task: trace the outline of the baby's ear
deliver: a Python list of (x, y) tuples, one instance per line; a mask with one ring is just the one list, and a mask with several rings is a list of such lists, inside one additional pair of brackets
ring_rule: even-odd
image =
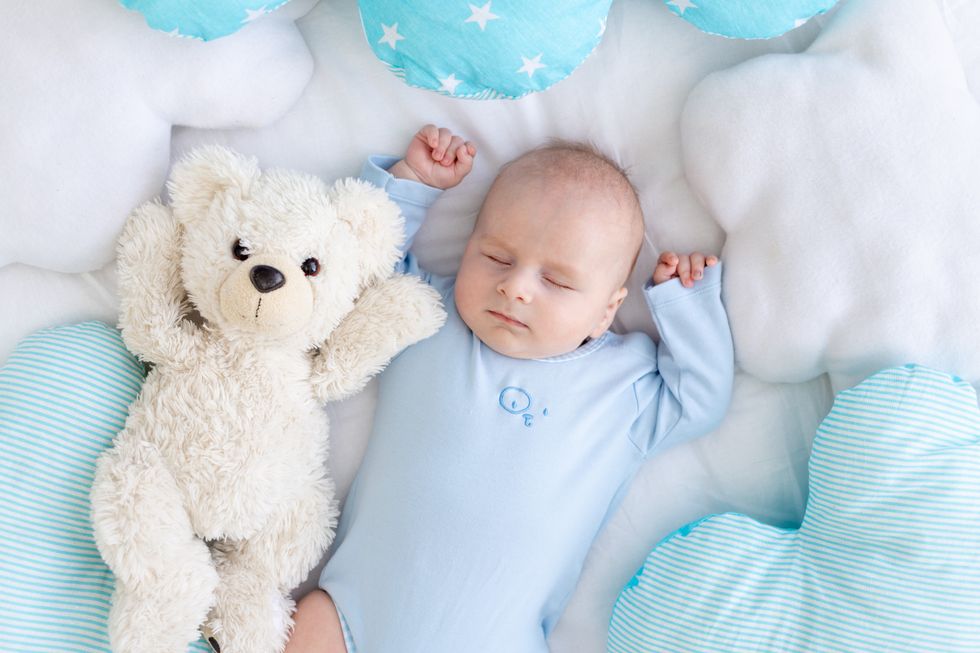
[(607, 304), (601, 320), (589, 335), (592, 338), (596, 338), (602, 335), (611, 325), (618, 310), (628, 294), (628, 289), (624, 286), (612, 294)]
[(174, 166), (167, 184), (174, 215), (179, 222), (186, 224), (198, 217), (206, 215), (215, 197), (223, 192), (233, 190), (239, 197), (248, 196), (252, 184), (261, 176), (255, 157), (247, 157), (223, 146), (211, 145), (197, 148), (186, 155)]
[(338, 180), (330, 190), (329, 195), (336, 208), (338, 218), (349, 227), (358, 245), (358, 252), (362, 267), (362, 288), (391, 275), (395, 264), (401, 256), (399, 248), (404, 243), (404, 220), (398, 207), (384, 191), (363, 180), (348, 178)]

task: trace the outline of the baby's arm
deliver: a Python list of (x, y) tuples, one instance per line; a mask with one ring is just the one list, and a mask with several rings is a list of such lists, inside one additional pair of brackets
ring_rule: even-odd
[(476, 151), (475, 145), (452, 134), (448, 129), (425, 125), (413, 138), (403, 158), (379, 156), (370, 157), (362, 169), (361, 178), (385, 190), (401, 209), (405, 222), (405, 242), (403, 246), (404, 257), (395, 271), (418, 275), (428, 282), (432, 282), (432, 276), (419, 268), (417, 261), (409, 251), (415, 235), (423, 223), (428, 209), (444, 190), (455, 186), (463, 180), (471, 171)]
[(286, 646), (284, 653), (345, 653), (346, 649), (339, 617), (333, 602), (329, 595), (321, 589), (316, 589), (300, 600), (293, 616), (294, 626)]
[(734, 373), (734, 352), (730, 328), (721, 296), (722, 267), (715, 257), (705, 257), (701, 255), (679, 256), (669, 252), (662, 255), (654, 276), (655, 285), (645, 288), (645, 296), (662, 341), (657, 348), (655, 370), (636, 383), (639, 415), (631, 434), (636, 444), (646, 453), (664, 443), (682, 441), (717, 428), (730, 404)]

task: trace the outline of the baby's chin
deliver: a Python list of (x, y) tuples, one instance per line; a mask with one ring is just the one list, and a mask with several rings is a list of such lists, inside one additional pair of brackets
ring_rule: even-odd
[(525, 360), (549, 358), (572, 352), (579, 347), (578, 343), (571, 347), (551, 346), (543, 346), (539, 343), (533, 342), (530, 333), (518, 335), (505, 328), (494, 325), (489, 326), (483, 325), (472, 325), (464, 319), (464, 321), (477, 338), (487, 347), (499, 354), (511, 358)]
[(527, 360), (549, 358), (574, 351), (581, 343), (577, 341), (566, 347), (550, 338), (541, 343), (533, 326), (518, 328), (506, 325), (491, 316), (485, 308), (470, 305), (465, 298), (456, 296), (456, 309), (461, 319), (482, 344), (499, 354), (510, 358)]
[(501, 326), (487, 323), (489, 319), (484, 316), (480, 319), (472, 319), (460, 311), (460, 316), (473, 334), (485, 346), (497, 353), (507, 357), (519, 359), (530, 359), (544, 357), (538, 355), (535, 347), (528, 347), (529, 343), (522, 337)]

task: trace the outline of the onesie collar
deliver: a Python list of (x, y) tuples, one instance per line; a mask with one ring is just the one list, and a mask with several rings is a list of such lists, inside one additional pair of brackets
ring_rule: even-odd
[(605, 331), (599, 338), (593, 339), (588, 342), (569, 352), (551, 357), (531, 359), (540, 362), (545, 362), (549, 363), (556, 362), (563, 362), (580, 358), (589, 354), (603, 346), (607, 340), (609, 335), (609, 331)]

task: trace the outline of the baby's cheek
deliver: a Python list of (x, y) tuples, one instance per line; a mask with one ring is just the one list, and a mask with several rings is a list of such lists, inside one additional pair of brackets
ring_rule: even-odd
[(474, 326), (474, 314), (476, 310), (476, 294), (471, 284), (465, 283), (465, 279), (458, 277), (454, 292), (454, 299), (457, 311), (464, 322), (471, 330), (475, 331)]

